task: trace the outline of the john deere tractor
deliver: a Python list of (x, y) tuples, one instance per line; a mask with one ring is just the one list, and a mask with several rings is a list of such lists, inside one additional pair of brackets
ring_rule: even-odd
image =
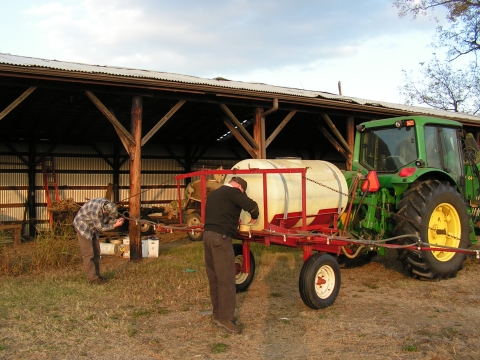
[[(345, 227), (354, 238), (376, 240), (389, 239), (399, 245), (408, 245), (420, 241), (433, 247), (437, 245), (465, 249), (476, 242), (474, 225), (479, 212), (479, 168), (480, 158), (477, 144), (472, 134), (465, 134), (461, 124), (455, 121), (421, 116), (410, 116), (365, 122), (357, 126), (357, 130), (352, 171), (343, 172), (352, 190), (352, 211)], [(411, 250), (399, 246), (398, 255), (404, 267), (412, 276), (424, 279), (443, 279), (456, 276), (457, 272), (462, 269), (466, 255), (460, 252)], [(353, 190), (354, 179), (359, 176), (365, 178), (361, 187)], [(353, 245), (349, 252), (354, 254), (357, 249)]]

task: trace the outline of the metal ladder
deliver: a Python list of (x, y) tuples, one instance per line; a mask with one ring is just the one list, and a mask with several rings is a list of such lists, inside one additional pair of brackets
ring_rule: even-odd
[(60, 201), (57, 183), (55, 169), (54, 158), (49, 156), (47, 157), (43, 157), (41, 161), (43, 177), (46, 199), (47, 207), (47, 211), (49, 215), (49, 219), (50, 227), (53, 228), (53, 215), (50, 209), (52, 201), (52, 196), (54, 195), (56, 201)]

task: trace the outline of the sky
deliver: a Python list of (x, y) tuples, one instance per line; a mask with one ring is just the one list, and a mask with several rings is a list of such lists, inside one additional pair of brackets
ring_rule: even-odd
[(24, 0), (18, 1), (0, 0), (0, 53), (81, 63), (151, 70), (210, 78), (222, 77), (231, 80), (252, 82), (339, 94), (338, 81), (340, 81), (343, 95), (385, 102), (404, 103), (398, 89), (404, 82), (402, 70), (417, 71), (421, 62), (429, 62), (435, 50), (430, 46), (437, 24), (430, 16), (400, 18), (392, 0), (222, 0), (74, 0)]

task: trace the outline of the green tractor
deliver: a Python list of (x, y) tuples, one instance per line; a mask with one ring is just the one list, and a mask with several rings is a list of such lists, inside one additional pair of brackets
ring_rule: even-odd
[[(466, 256), (463, 252), (414, 250), (401, 247), (420, 241), (429, 245), (465, 249), (476, 242), (474, 223), (478, 214), (480, 181), (478, 166), (480, 159), (477, 143), (471, 134), (465, 134), (461, 124), (455, 121), (422, 116), (411, 116), (372, 121), (357, 125), (352, 171), (344, 171), (352, 195), (350, 213), (342, 219), (346, 226), (341, 226), (354, 238), (378, 241), (385, 239), (398, 245), (398, 258), (411, 276), (423, 279), (439, 280), (454, 277), (462, 267)], [(353, 244), (348, 252), (357, 255), (359, 251)], [(360, 177), (364, 179), (357, 189), (355, 179)], [(362, 256), (370, 257), (377, 252), (363, 252)], [(378, 250), (382, 255), (385, 249), (379, 246)]]

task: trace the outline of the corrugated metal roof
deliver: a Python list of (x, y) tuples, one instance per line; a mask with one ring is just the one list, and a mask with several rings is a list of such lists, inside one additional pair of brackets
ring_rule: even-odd
[(25, 67), (38, 67), (73, 72), (97, 74), (105, 74), (129, 78), (137, 78), (154, 79), (164, 81), (189, 84), (203, 85), (221, 88), (237, 89), (242, 90), (274, 94), (279, 94), (309, 98), (317, 98), (368, 106), (379, 107), (403, 111), (410, 114), (423, 114), (432, 116), (445, 117), (458, 120), (464, 122), (471, 122), (475, 123), (480, 122), (480, 116), (452, 112), (422, 107), (405, 105), (338, 95), (325, 92), (307, 90), (277, 86), (260, 83), (245, 82), (222, 79), (209, 79), (192, 76), (155, 71), (111, 66), (103, 66), (28, 57), (13, 55), (4, 53), (0, 53), (0, 64), (4, 64)]

